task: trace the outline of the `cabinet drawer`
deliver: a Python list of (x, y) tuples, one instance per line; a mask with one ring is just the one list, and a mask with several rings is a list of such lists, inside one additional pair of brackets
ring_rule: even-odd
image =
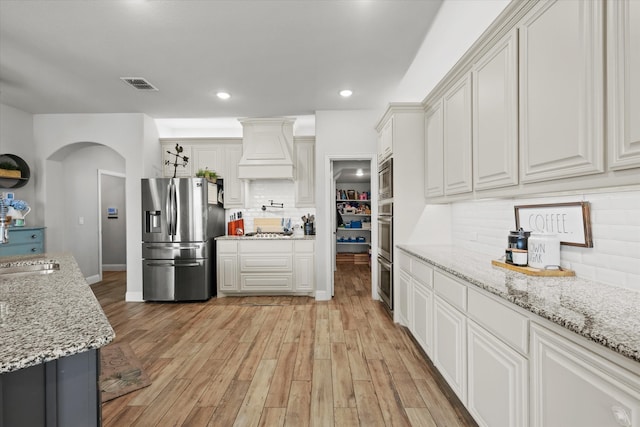
[(310, 240), (295, 240), (294, 243), (294, 252), (299, 253), (313, 253), (314, 251), (314, 241)]
[(467, 289), (465, 285), (435, 270), (434, 275), (434, 287), (436, 292), (442, 297), (457, 308), (461, 310), (466, 311), (467, 306), (466, 302), (466, 293)]
[(9, 235), (9, 244), (16, 244), (31, 243), (31, 244), (43, 242), (43, 230), (10, 230)]
[(412, 263), (412, 275), (415, 280), (424, 285), (430, 288), (434, 287), (433, 286), (433, 268), (422, 262), (414, 259)]
[(468, 298), (468, 312), (471, 317), (486, 328), (520, 352), (524, 354), (528, 354), (529, 321), (526, 317), (521, 315), (502, 304), (472, 289), (469, 289)]
[(235, 241), (216, 240), (216, 247), (217, 253), (237, 253), (238, 248), (237, 244), (239, 243)]
[(292, 252), (292, 241), (278, 240), (246, 240), (239, 242), (239, 251), (242, 253), (262, 253), (269, 254), (273, 253)]
[(255, 273), (262, 272), (292, 272), (292, 254), (283, 254), (274, 253), (270, 254), (240, 254), (240, 268), (241, 272), (251, 272)]
[(401, 252), (398, 257), (398, 265), (400, 269), (401, 270), (406, 272), (407, 273), (411, 273), (411, 264), (412, 260), (409, 256), (405, 255)]
[(291, 274), (241, 274), (241, 290), (258, 292), (262, 291), (266, 292), (277, 291), (291, 291), (293, 288), (293, 280)]
[(11, 244), (7, 246), (0, 246), (0, 256), (11, 256), (33, 254), (40, 254), (44, 252), (44, 250), (42, 242), (31, 242), (33, 243), (19, 244)]

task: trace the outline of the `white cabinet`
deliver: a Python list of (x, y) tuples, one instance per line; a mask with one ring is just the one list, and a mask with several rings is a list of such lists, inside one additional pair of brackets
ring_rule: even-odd
[(412, 283), (412, 297), (410, 301), (411, 325), (411, 331), (415, 338), (429, 357), (433, 357), (433, 292), (415, 279)]
[(473, 185), (476, 190), (495, 188), (518, 184), (518, 147), (517, 110), (518, 106), (517, 77), (517, 34), (514, 30), (509, 33), (475, 63), (472, 70), (473, 102)]
[(609, 165), (612, 170), (640, 167), (640, 10), (640, 2), (629, 0), (608, 0), (607, 5), (607, 37), (608, 43), (607, 48), (608, 104), (608, 127)]
[(297, 292), (312, 292), (315, 288), (315, 242), (311, 240), (296, 240), (294, 243), (294, 290)]
[(468, 393), (467, 408), (479, 425), (489, 427), (509, 427), (516, 426), (525, 427), (529, 424), (528, 415), (528, 364), (527, 359), (503, 343), (473, 321), (467, 321), (468, 368), (467, 373), (468, 382), (467, 387)]
[(379, 133), (378, 142), (378, 163), (382, 162), (391, 156), (393, 152), (393, 117), (391, 117), (382, 128)]
[(192, 146), (192, 164), (193, 176), (199, 169), (206, 170), (217, 172), (215, 173), (220, 176), (224, 175), (223, 171), (224, 159), (224, 147), (213, 145), (207, 145), (205, 146)]
[(467, 401), (466, 391), (467, 379), (466, 319), (464, 315), (436, 294), (434, 304), (434, 341), (433, 362), (461, 401), (465, 406)]
[(451, 87), (443, 97), (443, 130), (444, 152), (444, 195), (450, 195), (470, 192), (472, 188), (472, 147), (471, 78), (470, 74), (461, 79)]
[(442, 100), (440, 100), (428, 108), (425, 115), (425, 158), (424, 162), (425, 172), (425, 198), (431, 198), (444, 195), (444, 164), (443, 117), (443, 107)]
[(604, 91), (603, 56), (604, 1), (565, 1), (545, 0), (538, 3), (519, 23), (520, 121), (520, 170), (522, 182), (543, 181), (602, 172), (604, 168)]
[[(175, 177), (190, 177), (195, 176), (192, 170), (192, 154), (191, 146), (180, 141), (170, 140), (161, 142), (163, 169), (163, 173), (165, 177), (173, 177), (175, 172)], [(177, 167), (173, 165), (176, 161), (176, 144), (180, 145), (183, 151), (178, 155), (189, 158), (188, 159), (186, 166), (181, 158), (177, 158)]]
[(224, 149), (224, 170), (222, 174), (224, 181), (224, 205), (225, 209), (236, 208), (244, 208), (245, 196), (245, 182), (238, 178), (238, 164), (242, 155), (242, 144), (225, 144)]
[(237, 242), (232, 241), (216, 240), (217, 264), (217, 281), (218, 291), (235, 291), (239, 290), (238, 263), (238, 253)]
[(396, 299), (394, 302), (394, 311), (396, 315), (396, 320), (401, 324), (407, 326), (411, 331), (414, 327), (410, 321), (410, 298), (413, 294), (412, 289), (411, 276), (406, 272), (400, 269), (398, 277), (397, 291), (395, 294)]
[(295, 183), (295, 207), (315, 207), (315, 137), (298, 137), (294, 139), (294, 154), (296, 170), (295, 171), (296, 176)]
[(531, 349), (531, 383), (532, 387), (531, 406), (531, 426), (598, 426), (640, 426), (640, 381), (626, 370), (619, 368), (596, 355), (544, 328), (532, 323)]

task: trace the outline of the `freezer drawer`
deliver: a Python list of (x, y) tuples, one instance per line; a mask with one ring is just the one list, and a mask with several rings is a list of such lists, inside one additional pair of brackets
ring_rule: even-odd
[(212, 295), (212, 277), (208, 259), (194, 259), (190, 260), (143, 260), (143, 300), (148, 301), (186, 301), (209, 300)]
[(211, 248), (214, 240), (210, 240), (207, 242), (176, 243), (164, 243), (144, 242), (142, 246), (142, 257), (147, 260), (154, 259), (162, 259), (166, 260), (177, 259), (184, 260), (209, 258), (209, 254), (212, 253)]

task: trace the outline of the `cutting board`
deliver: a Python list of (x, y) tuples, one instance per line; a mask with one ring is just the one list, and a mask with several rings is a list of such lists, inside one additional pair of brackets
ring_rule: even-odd
[(566, 277), (575, 276), (575, 272), (572, 270), (568, 270), (564, 269), (560, 270), (547, 270), (539, 269), (531, 267), (523, 267), (514, 265), (498, 260), (492, 260), (492, 265), (519, 272), (524, 274), (533, 276), (550, 277)]
[(260, 228), (262, 232), (283, 232), (282, 222), (283, 218), (280, 217), (276, 218), (271, 218), (254, 218), (254, 230), (256, 233), (258, 228)]

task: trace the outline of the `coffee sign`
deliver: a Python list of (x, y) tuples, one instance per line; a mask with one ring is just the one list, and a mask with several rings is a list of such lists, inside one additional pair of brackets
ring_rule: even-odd
[(561, 244), (573, 246), (589, 247), (593, 247), (593, 243), (591, 234), (590, 215), (590, 207), (589, 202), (574, 202), (568, 203), (515, 206), (515, 213), (516, 229), (522, 228), (526, 231), (555, 233), (559, 236)]

